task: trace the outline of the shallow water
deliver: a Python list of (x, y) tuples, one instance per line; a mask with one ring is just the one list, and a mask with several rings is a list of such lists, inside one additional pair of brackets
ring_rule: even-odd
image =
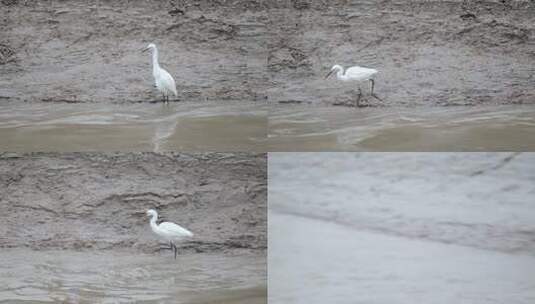
[(361, 108), (278, 105), (273, 107), (262, 103), (245, 104), (237, 103), (211, 104), (202, 103), (179, 103), (166, 106), (162, 104), (132, 104), (126, 105), (100, 104), (96, 108), (94, 104), (6, 104), (0, 106), (0, 134), (3, 151), (189, 151), (413, 151), (535, 151), (535, 107), (527, 105), (394, 108)]
[(404, 108), (363, 108), (296, 106), (279, 106), (272, 107), (269, 114), (268, 145), (270, 151), (535, 151), (535, 106), (523, 105), (492, 106), (426, 107)]
[(126, 105), (110, 104), (5, 104), (0, 107), (0, 137), (2, 141), (1, 150), (8, 151), (124, 151), (263, 151), (266, 139), (267, 112), (265, 104), (259, 103), (200, 103), (172, 103), (167, 106), (163, 104), (130, 104)]
[(163, 251), (159, 254), (136, 254), (125, 251), (86, 252), (66, 251), (34, 251), (27, 249), (3, 249), (0, 253), (0, 303), (162, 303), (267, 303), (266, 268), (265, 256), (251, 255), (196, 254), (188, 255), (179, 255), (175, 261), (171, 253)]
[(514, 255), (471, 248), (397, 237), (364, 231), (322, 220), (271, 212), (269, 216), (269, 295), (270, 303), (308, 303), (312, 304), (329, 303), (367, 303), (371, 304), (390, 303), (517, 303), (530, 304), (535, 298), (535, 257), (527, 255)]

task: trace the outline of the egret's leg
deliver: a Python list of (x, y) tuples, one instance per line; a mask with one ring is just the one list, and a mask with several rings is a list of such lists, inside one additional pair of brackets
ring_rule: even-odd
[(177, 250), (178, 252), (176, 245), (173, 244), (174, 248), (174, 257), (176, 261), (177, 254)]
[(371, 85), (371, 96), (376, 98), (377, 99), (381, 101), (383, 101), (382, 99), (377, 96), (374, 92), (374, 85), (375, 81), (372, 79), (370, 79)]
[(356, 107), (360, 107), (360, 102), (359, 104), (362, 94), (360, 86), (358, 86), (358, 96), (356, 102)]

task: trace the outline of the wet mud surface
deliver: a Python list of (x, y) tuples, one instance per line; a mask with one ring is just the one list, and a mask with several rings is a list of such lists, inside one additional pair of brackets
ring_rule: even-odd
[(265, 49), (263, 40), (266, 17), (265, 11), (245, 10), (247, 3), (232, 5), (221, 5), (207, 1), (167, 1), (163, 2), (129, 1), (68, 1), (13, 1), (0, 4), (2, 8), (0, 21), (3, 31), (0, 41), (1, 98), (5, 100), (37, 102), (149, 102), (160, 98), (153, 86), (151, 59), (149, 54), (140, 52), (151, 41), (159, 47), (161, 66), (170, 72), (176, 80), (179, 100), (194, 100), (200, 102), (207, 100), (237, 100), (265, 102), (265, 94), (262, 89), (267, 74), (261, 72), (265, 63)]
[(153, 89), (149, 55), (138, 52), (150, 41), (159, 45), (162, 64), (176, 77), (180, 100), (241, 100), (280, 103), (301, 103), (352, 104), (354, 89), (322, 78), (333, 64), (369, 66), (378, 69), (377, 93), (383, 101), (367, 99), (367, 105), (448, 105), (532, 103), (535, 99), (535, 81), (533, 61), (535, 57), (535, 3), (527, 1), (253, 1), (177, 1), (155, 2), (133, 1), (97, 1), (89, 4), (81, 1), (3, 1), (1, 21), (4, 30), (0, 41), (1, 95), (2, 100), (56, 102), (137, 102), (158, 99)]
[[(326, 81), (324, 77), (334, 63), (346, 66), (358, 65), (379, 70), (374, 91), (383, 101), (367, 97), (362, 104), (370, 106), (458, 105), (535, 103), (535, 81), (533, 61), (535, 57), (535, 3), (531, 1), (395, 1), (333, 1), (325, 2), (292, 1), (293, 6), (270, 9), (268, 69), (271, 83), (269, 90), (270, 101), (277, 103), (322, 103), (330, 105), (351, 105), (356, 96), (356, 86), (344, 84), (334, 79)], [(369, 84), (363, 84), (362, 89), (369, 93)]]
[(151, 208), (157, 209), (163, 218), (180, 224), (194, 232), (195, 238), (178, 246), (184, 252), (216, 252), (232, 250), (266, 250), (266, 154), (230, 154), (120, 153), (50, 153), (16, 154), (7, 153), (0, 156), (0, 169), (2, 181), (0, 185), (2, 212), (0, 235), (0, 247), (6, 248), (59, 249), (109, 249), (124, 248), (151, 253), (157, 244), (150, 228), (144, 211)]

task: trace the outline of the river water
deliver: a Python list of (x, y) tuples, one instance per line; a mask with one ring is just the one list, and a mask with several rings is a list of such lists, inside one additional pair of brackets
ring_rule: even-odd
[(141, 254), (125, 251), (74, 251), (70, 250), (54, 251), (35, 251), (27, 249), (3, 249), (0, 254), (0, 303), (163, 303), (211, 303), (240, 304), (249, 303), (258, 304), (267, 302), (266, 265), (265, 255), (245, 254), (238, 255), (220, 254), (197, 254), (179, 255), (175, 261), (171, 253), (163, 251), (159, 254)]
[(0, 107), (0, 136), (3, 140), (1, 150), (8, 151), (234, 151), (431, 151), (528, 151), (535, 150), (535, 107), (527, 105), (436, 107), (398, 108), (394, 107), (362, 108), (286, 105), (269, 106), (263, 103), (214, 103), (209, 106), (203, 103), (159, 104), (98, 104), (6, 104)]
[(29, 152), (34, 151), (207, 151), (265, 151), (267, 112), (265, 103), (237, 103), (227, 102), (223, 104), (204, 102), (190, 103), (165, 104), (160, 103), (152, 104), (147, 103), (120, 105), (122, 104), (47, 104), (43, 103), (21, 104), (8, 103), (0, 106), (0, 137), (2, 141), (1, 150)]
[(527, 105), (481, 106), (431, 107), (398, 108), (394, 107), (360, 108), (290, 105), (277, 105), (270, 109), (269, 120), (268, 143), (270, 151), (535, 151), (535, 106)]

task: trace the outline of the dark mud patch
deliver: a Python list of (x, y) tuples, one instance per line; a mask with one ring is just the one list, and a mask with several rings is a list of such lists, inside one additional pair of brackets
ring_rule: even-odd
[(268, 59), (268, 69), (272, 72), (277, 72), (287, 68), (291, 69), (304, 68), (308, 67), (312, 64), (307, 60), (308, 56), (301, 50), (294, 48), (284, 46), (279, 48), (271, 50)]
[(280, 104), (301, 104), (304, 102), (301, 100), (281, 100), (277, 102)]
[(199, 154), (112, 153), (108, 154), (94, 153), (35, 153), (31, 154), (1, 154), (0, 159), (0, 205), (4, 211), (0, 217), (0, 248), (29, 247), (33, 249), (106, 249), (129, 248), (149, 252), (157, 249), (157, 243), (150, 229), (144, 210), (155, 207), (164, 219), (178, 223), (194, 232), (195, 236), (191, 241), (180, 244), (181, 249), (190, 252), (207, 252), (237, 250), (265, 250), (267, 245), (266, 216), (267, 199), (266, 194), (266, 154), (215, 153)]
[(15, 52), (12, 48), (5, 44), (0, 43), (0, 65), (1, 65), (16, 61), (15, 60)]

